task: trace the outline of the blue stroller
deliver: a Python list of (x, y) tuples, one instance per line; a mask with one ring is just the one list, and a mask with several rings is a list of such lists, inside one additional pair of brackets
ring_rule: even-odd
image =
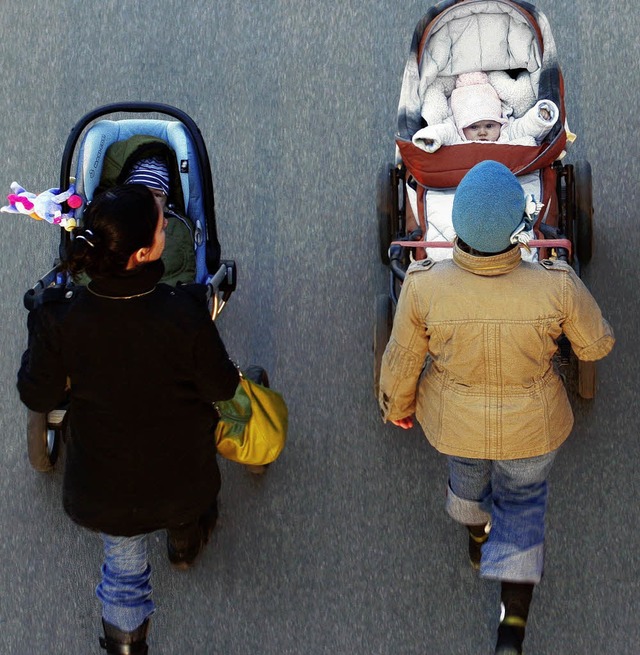
[[(208, 285), (209, 310), (214, 320), (222, 310), (235, 288), (237, 276), (235, 261), (221, 259), (221, 247), (217, 236), (212, 177), (207, 150), (200, 131), (194, 121), (183, 111), (163, 103), (113, 103), (99, 107), (83, 116), (71, 130), (62, 155), (60, 175), (60, 189), (67, 189), (73, 183), (84, 204), (90, 203), (100, 186), (105, 158), (109, 146), (137, 135), (142, 135), (164, 142), (175, 155), (181, 193), (180, 204), (191, 223), (195, 258), (195, 282)], [(61, 443), (66, 436), (66, 406), (45, 414), (29, 410), (27, 424), (28, 457), (32, 467), (40, 471), (50, 471), (57, 461)], [(30, 310), (36, 306), (44, 290), (53, 286), (71, 286), (75, 283), (61, 269), (58, 258), (51, 269), (24, 296), (25, 307)], [(161, 114), (169, 119), (139, 118), (107, 120), (104, 116), (122, 114)], [(72, 238), (71, 232), (62, 229), (58, 255), (63, 259)], [(75, 213), (76, 223), (82, 225), (82, 206)], [(71, 174), (75, 162), (75, 175)]]

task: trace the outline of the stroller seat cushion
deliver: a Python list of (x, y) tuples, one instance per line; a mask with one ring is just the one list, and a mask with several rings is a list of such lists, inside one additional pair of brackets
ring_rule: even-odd
[(134, 119), (117, 121), (102, 120), (94, 124), (87, 132), (83, 141), (78, 160), (78, 179), (82, 185), (82, 193), (90, 201), (103, 175), (104, 158), (108, 148), (113, 144), (141, 135), (162, 140), (172, 148), (180, 165), (184, 161), (190, 162), (186, 172), (180, 171), (180, 179), (184, 196), (184, 205), (188, 211), (189, 206), (200, 193), (197, 189), (193, 189), (188, 172), (194, 165), (190, 144), (185, 129), (180, 123), (147, 119)]

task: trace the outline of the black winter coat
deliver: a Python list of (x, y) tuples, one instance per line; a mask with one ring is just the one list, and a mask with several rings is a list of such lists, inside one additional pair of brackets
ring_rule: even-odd
[(195, 285), (175, 288), (158, 283), (163, 267), (158, 261), (127, 277), (91, 282), (89, 288), (78, 287), (66, 298), (64, 289), (45, 290), (41, 304), (29, 313), (29, 343), (17, 378), (21, 399), (32, 411), (49, 412), (65, 398), (68, 378), (70, 382), (70, 438), (67, 442), (63, 497), (65, 510), (77, 524), (111, 534), (132, 536), (196, 520), (215, 500), (220, 484), (214, 439), (217, 415), (212, 402), (233, 397), (239, 376), (206, 309), (205, 286)]

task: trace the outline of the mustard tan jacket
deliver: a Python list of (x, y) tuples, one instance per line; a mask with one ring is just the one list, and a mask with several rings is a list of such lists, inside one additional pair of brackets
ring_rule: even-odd
[(569, 436), (573, 423), (573, 415), (564, 386), (552, 363), (557, 340), (564, 332), (580, 360), (597, 360), (608, 354), (614, 345), (613, 333), (593, 297), (568, 264), (547, 260), (537, 263), (522, 262), (519, 247), (492, 257), (474, 257), (455, 246), (453, 260), (434, 263), (428, 259), (411, 265), (402, 287), (390, 339), (382, 360), (379, 400), (384, 420), (396, 420), (415, 414), (430, 443), (441, 453), (465, 457), (501, 460), (538, 456), (554, 450)]

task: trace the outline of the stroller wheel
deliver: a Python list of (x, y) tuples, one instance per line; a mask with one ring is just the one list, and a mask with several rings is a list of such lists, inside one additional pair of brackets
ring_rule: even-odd
[(596, 389), (596, 363), (592, 361), (578, 361), (578, 393), (581, 398), (588, 399), (592, 399), (595, 397)]
[(375, 316), (373, 345), (374, 363), (374, 390), (375, 398), (378, 398), (381, 365), (384, 352), (390, 336), (392, 324), (392, 310), (390, 297), (386, 294), (380, 294), (376, 297), (375, 306)]
[(581, 265), (585, 266), (590, 262), (593, 252), (593, 212), (592, 189), (592, 177), (591, 166), (587, 160), (580, 160), (574, 166), (575, 201), (576, 211), (575, 234), (577, 255)]
[(269, 465), (265, 464), (266, 465), (244, 465), (246, 470), (253, 475), (257, 476), (262, 475), (266, 472)]
[(62, 433), (61, 427), (49, 424), (47, 413), (41, 413), (28, 410), (27, 425), (27, 441), (29, 462), (34, 469), (41, 472), (48, 472), (52, 470), (58, 458)]
[(389, 265), (389, 248), (393, 237), (392, 214), (393, 216), (392, 207), (393, 200), (391, 174), (391, 169), (389, 165), (385, 165), (380, 170), (377, 180), (377, 211), (379, 234), (379, 240), (380, 254), (383, 264)]
[(263, 386), (269, 387), (269, 380), (268, 375), (265, 369), (258, 365), (251, 365), (243, 370), (243, 375), (248, 379)]
[[(243, 374), (246, 378), (263, 386), (270, 387), (268, 375), (265, 369), (258, 365), (251, 365), (243, 370)], [(261, 475), (265, 473), (269, 465), (244, 465), (244, 468), (250, 473), (254, 475)]]

